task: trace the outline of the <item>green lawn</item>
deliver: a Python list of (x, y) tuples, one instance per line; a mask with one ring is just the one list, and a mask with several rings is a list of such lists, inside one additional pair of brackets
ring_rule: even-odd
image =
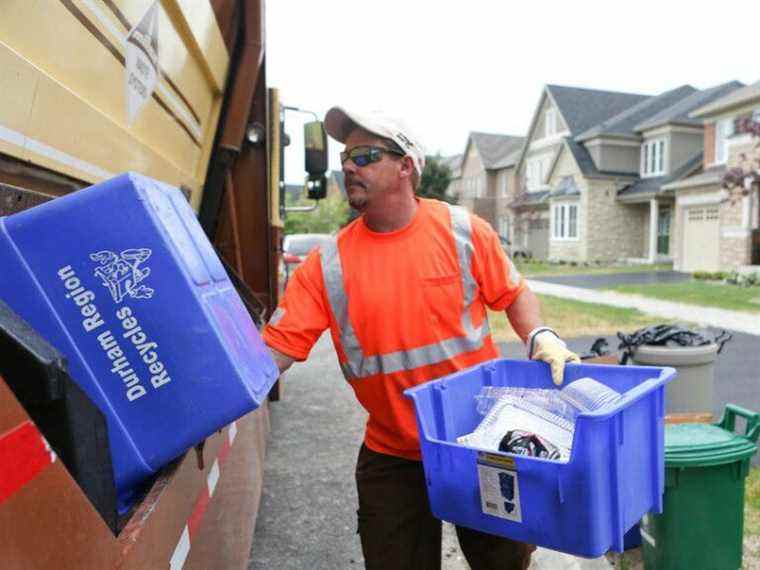
[(666, 300), (739, 311), (760, 312), (760, 287), (742, 287), (720, 283), (694, 280), (688, 282), (644, 285), (622, 285), (611, 288), (615, 291), (634, 294)]
[[(555, 328), (561, 336), (568, 338), (587, 335), (597, 335), (601, 336), (613, 334), (619, 331), (630, 333), (640, 328), (654, 324), (670, 322), (666, 319), (646, 315), (637, 310), (582, 302), (544, 295), (538, 295), (541, 302), (543, 319), (546, 324)], [(495, 341), (516, 341), (517, 337), (511, 328), (504, 313), (489, 313), (489, 320)]]
[(558, 264), (550, 263), (543, 261), (525, 261), (522, 260), (514, 262), (520, 272), (526, 277), (556, 275), (591, 274), (628, 273), (635, 272), (658, 271), (668, 271), (672, 270), (672, 264), (638, 265), (580, 265)]
[(745, 498), (745, 535), (760, 536), (760, 468), (752, 468), (746, 481)]
[(760, 568), (760, 468), (752, 468), (745, 482), (744, 544), (744, 553), (743, 568), (750, 569)]

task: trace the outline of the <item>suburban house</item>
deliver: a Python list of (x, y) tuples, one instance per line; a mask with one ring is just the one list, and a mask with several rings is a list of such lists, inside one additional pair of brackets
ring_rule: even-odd
[(641, 262), (670, 261), (673, 242), (671, 224), (674, 196), (664, 186), (693, 174), (702, 164), (702, 124), (688, 115), (692, 111), (742, 87), (737, 81), (700, 91), (687, 85), (653, 96), (549, 85), (544, 88), (532, 120), (527, 139), (516, 166), (516, 186), (511, 208), (513, 215), (513, 248), (536, 257), (579, 262), (606, 262), (624, 259)]
[[(585, 173), (602, 176), (601, 180), (613, 185), (619, 183), (620, 172), (604, 172), (594, 167), (590, 154), (574, 141), (574, 137), (643, 100), (647, 96), (559, 86), (547, 84), (542, 92), (532, 118), (524, 145), (515, 168), (516, 180), (511, 208), (513, 213), (512, 232), (513, 252), (524, 252), (536, 258), (565, 258), (568, 252), (581, 259), (585, 252), (586, 228), (587, 215), (581, 219), (581, 201), (588, 202), (588, 189), (581, 186)], [(556, 178), (562, 176), (561, 184), (551, 188), (550, 169)], [(581, 197), (584, 189), (586, 198)]]
[(758, 140), (742, 130), (743, 119), (760, 120), (760, 81), (752, 85), (734, 90), (722, 97), (705, 104), (691, 113), (690, 118), (704, 123), (703, 143), (704, 153), (700, 168), (693, 175), (667, 184), (664, 189), (675, 194), (675, 223), (676, 245), (673, 251), (674, 269), (682, 271), (712, 271), (737, 268), (749, 265), (760, 265), (760, 194), (757, 185), (740, 186), (731, 189), (725, 188), (722, 182), (728, 168), (742, 167), (746, 170), (760, 168), (760, 150), (757, 146)]
[(514, 185), (514, 168), (524, 141), (524, 137), (477, 132), (471, 132), (468, 138), (459, 171), (459, 177), (456, 181), (456, 187), (459, 204), (464, 206), (474, 213), (488, 221), (505, 240), (509, 239), (509, 225), (510, 213), (508, 208)]

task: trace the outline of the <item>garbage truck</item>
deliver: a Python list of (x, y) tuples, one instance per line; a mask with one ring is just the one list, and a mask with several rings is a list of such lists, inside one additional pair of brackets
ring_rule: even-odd
[[(0, 216), (8, 216), (79, 191), (131, 170), (173, 186), (187, 199), (255, 323), (261, 327), (277, 305), (278, 267), (283, 228), (283, 107), (277, 90), (267, 87), (263, 0), (50, 0), (43, 5), (25, 0), (4, 0), (0, 5)], [(277, 385), (257, 410), (226, 426), (160, 470), (128, 513), (113, 510), (112, 491), (101, 476), (109, 471), (109, 452), (99, 412), (71, 383), (65, 361), (53, 346), (0, 301), (0, 548), (3, 569), (88, 568), (244, 568), (250, 559), (269, 429), (269, 402), (279, 398)], [(327, 139), (315, 121), (317, 146), (306, 150), (309, 195), (318, 199), (323, 194)], [(60, 247), (67, 247), (66, 231), (60, 235)], [(96, 215), (120, 216), (118, 211)]]

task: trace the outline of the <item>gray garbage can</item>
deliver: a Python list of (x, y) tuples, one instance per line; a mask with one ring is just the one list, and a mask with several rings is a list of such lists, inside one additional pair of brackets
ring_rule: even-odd
[(632, 359), (634, 364), (639, 365), (668, 366), (677, 369), (677, 378), (666, 386), (665, 406), (667, 414), (693, 412), (711, 412), (713, 408), (715, 365), (719, 348), (719, 344), (711, 343), (700, 346), (668, 346), (640, 345), (634, 349)]

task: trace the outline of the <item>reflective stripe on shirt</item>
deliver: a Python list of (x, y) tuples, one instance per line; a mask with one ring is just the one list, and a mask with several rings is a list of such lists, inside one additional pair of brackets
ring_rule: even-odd
[(439, 342), (411, 349), (401, 350), (385, 354), (365, 355), (355, 333), (348, 314), (348, 299), (345, 293), (342, 264), (335, 238), (319, 247), (323, 277), (329, 303), (339, 330), (339, 339), (348, 361), (340, 365), (347, 380), (358, 379), (379, 374), (388, 374), (447, 361), (461, 354), (481, 349), (490, 331), (487, 318), (479, 328), (473, 327), (470, 309), (477, 293), (477, 285), (471, 270), (471, 260), (474, 249), (469, 214), (463, 207), (448, 205), (451, 219), (464, 294), (463, 312), (460, 323), (466, 335), (449, 338)]

